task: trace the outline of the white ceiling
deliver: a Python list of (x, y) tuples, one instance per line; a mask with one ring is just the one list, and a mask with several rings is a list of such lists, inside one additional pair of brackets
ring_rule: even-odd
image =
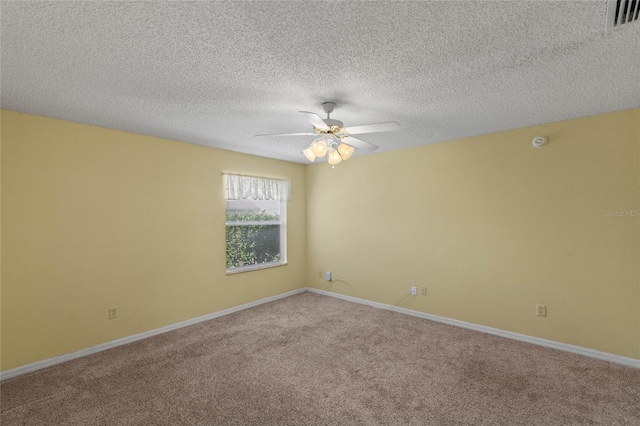
[(302, 163), (308, 162), (300, 152), (314, 137), (253, 138), (255, 134), (311, 131), (311, 126), (298, 111), (305, 110), (324, 115), (320, 103), (330, 99), (338, 104), (332, 116), (350, 126), (396, 120), (403, 128), (398, 132), (358, 135), (361, 139), (380, 145), (378, 152), (584, 116), (640, 107), (640, 24), (636, 22), (606, 33), (606, 0), (592, 1), (381, 1), (371, 2), (337, 1), (249, 2), (238, 1), (196, 2), (79, 2), (3, 1), (1, 7), (1, 98), (2, 108)]

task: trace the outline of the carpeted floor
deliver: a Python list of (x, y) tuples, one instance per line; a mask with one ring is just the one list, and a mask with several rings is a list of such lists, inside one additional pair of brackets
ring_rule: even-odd
[(301, 294), (76, 360), (1, 383), (1, 425), (13, 425), (577, 425), (581, 424), (640, 425), (640, 370), (429, 321), (309, 293)]

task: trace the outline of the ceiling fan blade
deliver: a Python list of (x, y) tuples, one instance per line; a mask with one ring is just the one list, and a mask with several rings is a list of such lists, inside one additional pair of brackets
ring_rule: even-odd
[(289, 136), (301, 136), (316, 135), (316, 133), (288, 133), (286, 134), (264, 134), (254, 135), (254, 137), (270, 137)]
[(397, 122), (389, 122), (356, 126), (344, 128), (350, 134), (358, 134), (371, 133), (391, 131), (399, 130), (400, 126)]
[(341, 141), (346, 144), (364, 151), (373, 151), (379, 148), (378, 146), (350, 136), (341, 137)]
[(305, 114), (307, 119), (318, 129), (323, 130), (329, 130), (329, 128), (320, 116), (314, 113), (310, 112), (302, 111), (298, 111), (301, 113)]

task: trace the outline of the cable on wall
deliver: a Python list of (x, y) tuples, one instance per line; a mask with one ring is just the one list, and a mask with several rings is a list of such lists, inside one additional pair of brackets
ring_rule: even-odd
[(392, 305), (393, 307), (397, 306), (407, 297), (412, 293), (410, 291), (405, 294)]
[[(379, 307), (369, 304), (367, 300), (361, 295), (357, 288), (356, 288), (348, 282), (344, 280), (340, 279), (333, 279), (328, 281), (323, 290), (325, 293), (329, 288), (333, 282), (342, 282), (346, 284), (355, 292), (359, 299), (363, 301), (366, 305), (376, 309), (380, 309)], [(396, 307), (406, 298), (412, 293), (409, 291), (399, 298), (392, 306)], [(320, 294), (317, 295), (320, 296)]]
[(333, 282), (342, 282), (346, 284), (356, 293), (357, 297), (363, 301), (367, 306), (377, 309), (381, 309), (373, 305), (369, 304), (367, 300), (363, 298), (359, 291), (347, 281), (340, 279), (332, 279), (329, 281), (327, 281), (327, 284), (323, 290), (323, 291), (327, 291), (330, 286)]

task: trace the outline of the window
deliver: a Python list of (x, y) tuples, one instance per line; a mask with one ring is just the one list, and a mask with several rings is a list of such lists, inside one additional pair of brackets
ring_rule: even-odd
[(286, 203), (289, 199), (290, 181), (235, 175), (225, 175), (226, 215), (226, 265), (227, 273), (234, 273), (286, 264)]

